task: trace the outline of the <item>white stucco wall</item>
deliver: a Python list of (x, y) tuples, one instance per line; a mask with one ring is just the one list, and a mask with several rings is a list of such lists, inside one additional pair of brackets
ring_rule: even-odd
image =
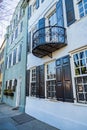
[(75, 104), (71, 103), (67, 103), (63, 102), (55, 101), (45, 99), (41, 99), (29, 97), (27, 97), (26, 100), (26, 105), (25, 109), (26, 113), (38, 119), (58, 128), (62, 130), (87, 130), (87, 106), (82, 106)]

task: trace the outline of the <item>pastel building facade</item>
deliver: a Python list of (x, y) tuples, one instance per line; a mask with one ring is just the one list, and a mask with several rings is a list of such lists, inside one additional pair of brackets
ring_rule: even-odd
[(27, 41), (27, 8), (23, 7), (23, 1), (20, 1), (18, 4), (12, 17), (12, 19), (9, 26), (8, 26), (6, 35), (7, 35), (6, 41), (5, 58), (4, 76), (3, 77), (3, 88), (2, 101), (14, 107), (19, 107), (20, 111), (24, 111), (25, 105), (25, 93), (26, 75), (26, 59)]
[(5, 40), (4, 40), (0, 48), (0, 98), (1, 96), (1, 91), (2, 87), (3, 75), (4, 62), (4, 56), (5, 44)]
[(87, 71), (87, 31), (86, 33), (87, 27), (87, 0), (48, 0), (50, 1), (44, 0), (30, 0), (28, 10), (28, 43), (27, 66), (27, 94), (26, 99), (25, 112), (41, 120), (62, 130), (74, 130), (72, 129), (86, 130), (87, 128)]

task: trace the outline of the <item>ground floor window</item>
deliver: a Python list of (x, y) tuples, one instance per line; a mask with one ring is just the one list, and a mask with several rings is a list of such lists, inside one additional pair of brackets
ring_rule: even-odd
[(36, 68), (32, 68), (34, 69), (31, 69), (31, 96), (36, 96)]
[(83, 103), (87, 103), (87, 50), (85, 50), (80, 52), (79, 52), (73, 55), (74, 63), (75, 77), (75, 83), (76, 91), (77, 101)]
[(56, 89), (55, 91), (56, 83), (56, 70), (55, 61), (51, 62), (46, 65), (46, 72), (47, 70), (46, 75), (47, 73), (46, 78), (46, 86), (47, 94), (47, 98), (56, 98)]

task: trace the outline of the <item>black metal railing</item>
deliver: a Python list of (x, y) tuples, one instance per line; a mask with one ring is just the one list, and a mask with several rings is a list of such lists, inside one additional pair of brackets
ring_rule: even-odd
[(32, 47), (33, 49), (38, 46), (41, 45), (46, 44), (50, 44), (55, 43), (53, 44), (58, 43), (66, 43), (66, 32), (65, 28), (57, 26), (47, 26), (44, 28), (42, 28), (36, 31), (33, 35), (33, 43)]

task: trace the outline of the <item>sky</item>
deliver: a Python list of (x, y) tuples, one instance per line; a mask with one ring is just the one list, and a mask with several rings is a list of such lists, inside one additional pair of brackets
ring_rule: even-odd
[(6, 32), (6, 29), (9, 24), (12, 17), (12, 15), (14, 12), (15, 8), (20, 0), (0, 0), (0, 47), (1, 45), (4, 40), (4, 36)]

